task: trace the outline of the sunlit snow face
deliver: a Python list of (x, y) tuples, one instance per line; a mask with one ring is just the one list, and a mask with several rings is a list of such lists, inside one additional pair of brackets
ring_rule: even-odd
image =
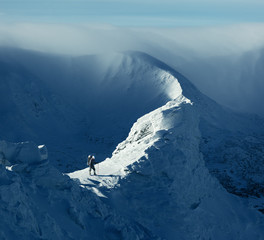
[(175, 99), (181, 95), (182, 93), (182, 89), (177, 79), (169, 73), (165, 71), (161, 71), (159, 72), (161, 83), (168, 86), (166, 89), (166, 92), (168, 96), (171, 100)]

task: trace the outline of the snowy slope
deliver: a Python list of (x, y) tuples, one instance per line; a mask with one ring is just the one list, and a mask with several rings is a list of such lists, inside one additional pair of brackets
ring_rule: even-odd
[(38, 147), (32, 142), (26, 142), (14, 144), (2, 141), (0, 143), (0, 152), (5, 159), (9, 166), (6, 167), (1, 164), (0, 173), (0, 212), (1, 216), (0, 225), (0, 238), (4, 240), (17, 239), (132, 239), (157, 239), (153, 235), (140, 225), (120, 216), (100, 200), (93, 192), (81, 188), (67, 177), (51, 166), (45, 156), (46, 151), (41, 153)]
[[(263, 139), (264, 133), (264, 123), (263, 119), (257, 116), (237, 113), (223, 107), (218, 104), (199, 92), (185, 77), (163, 63), (145, 54), (132, 52), (130, 56), (140, 62), (141, 66), (144, 70), (147, 66), (151, 66), (155, 71), (157, 76), (165, 76), (172, 81), (179, 81), (180, 84), (175, 84), (174, 88), (175, 94), (174, 99), (180, 92), (193, 101), (199, 115), (199, 127), (201, 134), (200, 150), (204, 155), (206, 165), (211, 173), (218, 178), (218, 179), (229, 192), (234, 193), (238, 195), (256, 197), (263, 196), (263, 187), (264, 179), (262, 176), (264, 163), (263, 150), (264, 143)], [(171, 85), (166, 84), (162, 87), (167, 91), (172, 89)], [(264, 208), (262, 202), (258, 207), (260, 210)], [(143, 94), (139, 88), (138, 95)]]
[(194, 108), (187, 99), (179, 98), (165, 106), (139, 119), (134, 125), (127, 139), (118, 146), (112, 158), (100, 163), (99, 170), (100, 177), (93, 176), (89, 177), (87, 169), (70, 174), (71, 178), (79, 178), (84, 185), (92, 185), (88, 181), (97, 182), (101, 194), (109, 198), (104, 200), (123, 215), (132, 218), (159, 236), (169, 239), (263, 239), (264, 235), (263, 224), (264, 219), (261, 214), (249, 209), (239, 198), (227, 193), (217, 180), (211, 176), (204, 164), (203, 157), (199, 150), (200, 136), (198, 121)]
[[(182, 95), (158, 109), (140, 118), (133, 126), (126, 140), (118, 145), (111, 158), (107, 159), (98, 165), (99, 176), (89, 176), (89, 170), (86, 169), (69, 174), (71, 178), (80, 180), (81, 184), (90, 189), (96, 189), (98, 196), (103, 196), (106, 202), (124, 216), (128, 216), (152, 231), (157, 235), (165, 239), (264, 239), (264, 233), (263, 227), (264, 221), (263, 215), (250, 207), (245, 200), (228, 193), (218, 180), (210, 174), (201, 151), (202, 139), (202, 132), (213, 134), (204, 124), (206, 120), (215, 125), (212, 129), (217, 129), (221, 127), (222, 131), (232, 131), (233, 134), (241, 128), (240, 124), (249, 124), (250, 120), (226, 110), (197, 92), (192, 101)], [(252, 127), (248, 126), (248, 131), (252, 131)], [(221, 118), (213, 121), (213, 117)], [(186, 87), (184, 81), (182, 87)], [(213, 155), (208, 154), (207, 158)], [(227, 119), (230, 124), (226, 124)], [(236, 122), (240, 119), (240, 123)]]

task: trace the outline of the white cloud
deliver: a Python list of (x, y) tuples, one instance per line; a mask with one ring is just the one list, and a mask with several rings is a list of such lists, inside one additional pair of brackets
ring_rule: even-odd
[(91, 54), (109, 51), (116, 51), (135, 50), (146, 51), (164, 49), (171, 52), (182, 52), (184, 48), (203, 55), (223, 55), (232, 52), (239, 52), (261, 47), (264, 42), (264, 24), (247, 24), (222, 27), (192, 28), (176, 28), (172, 29), (156, 28), (130, 28), (114, 27), (110, 25), (98, 25), (84, 24), (76, 25), (72, 24), (68, 25), (62, 24), (45, 24), (22, 23), (18, 24), (0, 24), (0, 45), (8, 45), (41, 51), (71, 54)]

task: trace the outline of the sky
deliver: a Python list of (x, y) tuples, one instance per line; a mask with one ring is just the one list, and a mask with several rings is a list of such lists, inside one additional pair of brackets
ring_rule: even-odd
[(64, 22), (76, 23), (85, 22), (103, 24), (108, 24), (117, 26), (154, 27), (207, 26), (231, 24), (244, 23), (255, 23), (264, 22), (264, 1), (260, 0), (165, 0), (86, 0), (0, 0), (0, 18), (1, 22), (52, 22)]

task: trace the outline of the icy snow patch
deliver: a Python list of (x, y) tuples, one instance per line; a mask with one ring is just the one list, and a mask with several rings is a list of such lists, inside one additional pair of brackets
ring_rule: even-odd
[(48, 159), (48, 151), (46, 146), (44, 145), (39, 145), (38, 148), (41, 156), (41, 160), (45, 160)]

